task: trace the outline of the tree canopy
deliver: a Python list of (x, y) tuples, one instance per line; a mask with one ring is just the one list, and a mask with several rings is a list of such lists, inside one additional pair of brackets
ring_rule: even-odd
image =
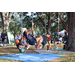
[[(60, 22), (60, 18), (57, 17), (60, 16), (59, 12), (13, 12), (12, 14), (8, 28), (9, 31), (11, 31), (11, 33), (15, 34), (15, 35), (20, 32), (21, 32), (21, 28), (23, 27), (27, 27), (25, 28), (30, 29), (31, 27), (32, 19), (35, 25), (34, 26), (34, 32), (38, 34), (35, 35), (39, 34), (37, 35), (42, 35), (46, 33), (56, 32), (54, 31), (58, 30), (58, 18)], [(59, 27), (59, 29), (60, 31), (67, 28), (66, 25), (67, 27), (67, 15), (64, 11), (62, 14), (62, 23)], [(4, 26), (3, 22), (1, 19), (0, 26), (2, 29)], [(5, 15), (9, 16), (7, 15), (11, 12), (7, 13), (6, 11)], [(2, 17), (1, 18), (2, 20)]]

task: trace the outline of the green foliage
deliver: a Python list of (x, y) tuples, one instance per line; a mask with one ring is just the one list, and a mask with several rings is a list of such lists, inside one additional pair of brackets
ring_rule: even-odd
[[(20, 32), (21, 32), (21, 28), (24, 27), (25, 27), (30, 30), (32, 25), (31, 26), (32, 20), (32, 16), (30, 15), (31, 16), (26, 15), (29, 13), (27, 12), (14, 12), (12, 16), (10, 25), (9, 26), (9, 31), (12, 31), (10, 32), (14, 34), (14, 35)], [(48, 17), (49, 13), (51, 14), (50, 17), (51, 19), (54, 15), (56, 16), (52, 19), (51, 20), (51, 26), (50, 31), (52, 32), (56, 32), (58, 29), (58, 16), (60, 16), (60, 14), (58, 12), (39, 12), (39, 14), (42, 18), (42, 19), (45, 23), (47, 28), (48, 26)], [(38, 35), (38, 33), (37, 29), (41, 32), (40, 35), (44, 35), (42, 34), (45, 33), (45, 27), (40, 20), (36, 13), (35, 12), (33, 16), (37, 16), (35, 17), (33, 17), (33, 21), (35, 25), (34, 26), (34, 33), (35, 31)], [(66, 25), (67, 23), (67, 14), (64, 12), (62, 12), (62, 18), (64, 21)], [(65, 27), (64, 23), (63, 22), (60, 26), (59, 24), (59, 31), (63, 30)], [(2, 23), (2, 21), (0, 21), (0, 28), (3, 28)], [(60, 18), (59, 19), (60, 21)]]

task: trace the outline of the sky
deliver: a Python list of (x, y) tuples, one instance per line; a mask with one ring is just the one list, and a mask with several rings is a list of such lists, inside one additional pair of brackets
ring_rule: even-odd
[[(26, 15), (31, 16), (31, 12), (27, 12), (29, 13)], [(35, 17), (37, 17), (37, 15), (32, 16)], [(35, 13), (37, 12), (32, 12)]]

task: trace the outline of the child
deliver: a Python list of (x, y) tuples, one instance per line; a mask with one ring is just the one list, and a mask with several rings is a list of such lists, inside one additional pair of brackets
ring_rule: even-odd
[(49, 39), (45, 36), (44, 36), (42, 44), (44, 49), (44, 46), (47, 46), (49, 42)]
[(39, 47), (42, 41), (42, 37), (41, 36), (36, 38), (33, 37), (30, 33), (34, 32), (33, 31), (33, 27), (34, 23), (32, 23), (32, 28), (29, 32), (27, 29), (28, 28), (23, 28), (22, 31), (27, 40), (30, 45), (35, 45), (36, 43), (36, 48), (39, 49)]
[(50, 35), (48, 34), (46, 34), (46, 36), (49, 40), (49, 49), (51, 46), (51, 42)]
[(22, 34), (22, 41), (25, 47), (26, 44), (27, 47), (27, 51), (29, 49), (30, 45), (27, 45), (26, 41), (26, 37)]
[(26, 43), (25, 46), (22, 44), (21, 40), (15, 40), (16, 45), (20, 52), (24, 52), (25, 48), (26, 47), (27, 47)]

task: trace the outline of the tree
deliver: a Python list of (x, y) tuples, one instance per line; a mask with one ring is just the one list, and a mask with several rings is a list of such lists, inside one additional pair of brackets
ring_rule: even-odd
[(67, 12), (68, 20), (68, 45), (67, 49), (73, 51), (75, 51), (75, 12)]
[(62, 31), (63, 29), (68, 30), (68, 22), (67, 24), (68, 20), (67, 21), (68, 17), (67, 19), (67, 13), (65, 12), (58, 12), (58, 15), (56, 17), (58, 17), (58, 21), (57, 23), (55, 19), (54, 21), (55, 17), (53, 20), (51, 20), (51, 23), (53, 21), (53, 25), (51, 26), (51, 30), (52, 32), (56, 32), (56, 30)]
[[(45, 12), (41, 14), (44, 15), (44, 16), (40, 16), (40, 13), (39, 12), (36, 12), (39, 18), (40, 21), (40, 20), (43, 26), (46, 27), (47, 33), (50, 34), (50, 28), (51, 28), (51, 25), (53, 25), (51, 24), (51, 21), (55, 17), (56, 13), (52, 13), (52, 12)], [(45, 17), (44, 17), (45, 16)]]
[(62, 12), (62, 24), (61, 24), (63, 27), (63, 29), (68, 30), (68, 22), (67, 24), (68, 20), (67, 13), (66, 12)]
[(13, 12), (5, 12), (7, 13), (3, 12), (0, 12), (2, 21), (3, 27), (3, 32), (8, 31), (10, 20), (11, 22), (11, 17)]

